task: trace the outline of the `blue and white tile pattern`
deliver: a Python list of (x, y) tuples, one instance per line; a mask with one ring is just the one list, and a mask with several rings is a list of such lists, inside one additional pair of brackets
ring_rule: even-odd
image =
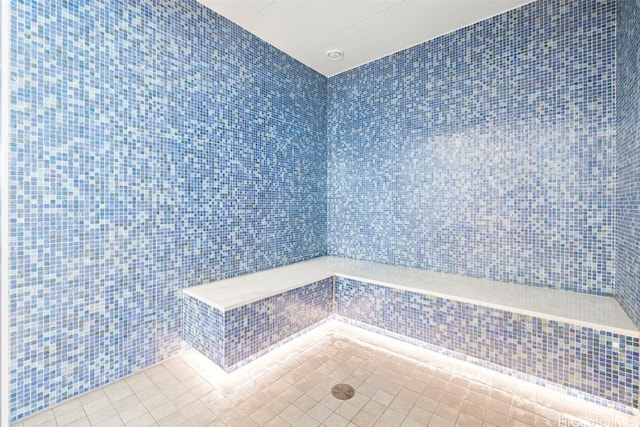
[(11, 287), (11, 419), (16, 419), (154, 364), (181, 349), (181, 288), (312, 258), (326, 253), (326, 78), (192, 0), (92, 1), (12, 1), (10, 204)]
[[(192, 0), (67, 2), (12, 0), (10, 200), (11, 418), (16, 419), (149, 366), (182, 349), (181, 289), (327, 254), (602, 295), (616, 295), (631, 317), (640, 325), (638, 233), (638, 144), (637, 25), (640, 7), (635, 0), (538, 1), (334, 77), (328, 80)], [(465, 328), (473, 338), (484, 337), (487, 325), (504, 327), (505, 338), (524, 359), (504, 360), (538, 376), (543, 365), (554, 380), (637, 406), (637, 366), (629, 363), (630, 354), (637, 359), (638, 340), (560, 324), (438, 301), (434, 315)], [(264, 333), (254, 340), (237, 333), (238, 364), (282, 338), (262, 316), (267, 305), (249, 316)], [(418, 319), (409, 300), (409, 313), (383, 312), (381, 328), (413, 331)], [(564, 347), (548, 349), (546, 362), (533, 361), (533, 347), (549, 336), (574, 343), (578, 352), (566, 353)], [(463, 345), (445, 329), (427, 337), (448, 349)], [(400, 296), (376, 301), (374, 289), (360, 299), (373, 306), (395, 304)], [(319, 302), (310, 321), (324, 317), (326, 307)], [(617, 16), (618, 117), (615, 109)], [(302, 303), (291, 315), (298, 320), (305, 316)], [(209, 315), (194, 305), (192, 315)]]
[(221, 367), (225, 367), (225, 317), (223, 312), (191, 296), (185, 295), (183, 299), (183, 338), (188, 344), (199, 351), (216, 364)]
[(295, 334), (322, 321), (333, 313), (333, 276), (316, 282), (230, 310), (224, 313), (225, 325), (225, 368), (231, 370), (238, 366), (246, 359), (273, 345), (281, 342)]
[(615, 126), (615, 2), (540, 0), (330, 78), (328, 85), (328, 202), (329, 206), (328, 251), (331, 255), (601, 295), (614, 294)]
[(475, 363), (493, 364), (628, 406), (638, 407), (639, 359), (640, 344), (638, 334), (626, 335), (502, 310), (358, 281), (338, 276), (336, 283), (336, 315), (409, 338), (453, 356), (462, 355)]
[(616, 126), (617, 144), (616, 148), (617, 158), (616, 168), (617, 176), (616, 199), (616, 299), (635, 323), (640, 326), (640, 76), (640, 2), (635, 0), (617, 2), (617, 69), (617, 109)]
[(637, 331), (613, 331), (605, 325), (597, 328), (567, 321), (553, 320), (540, 315), (518, 313), (498, 308), (436, 296), (345, 277), (339, 275), (332, 277), (222, 312), (191, 296), (184, 297), (185, 316), (184, 329), (185, 340), (225, 370), (230, 372), (330, 317), (479, 365), (572, 393), (579, 393), (591, 401), (609, 406), (638, 408), (640, 365), (640, 336)]
[(205, 355), (223, 369), (230, 372), (245, 364), (268, 349), (281, 345), (305, 330), (314, 326), (328, 318), (333, 312), (333, 276), (325, 279), (222, 312), (191, 296), (184, 296), (184, 340)]

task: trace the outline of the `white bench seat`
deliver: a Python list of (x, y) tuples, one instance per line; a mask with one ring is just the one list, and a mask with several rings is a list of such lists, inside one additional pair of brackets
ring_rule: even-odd
[(445, 354), (545, 385), (579, 391), (598, 403), (638, 407), (640, 367), (640, 332), (613, 298), (550, 289), (327, 256), (278, 268), (219, 281), (210, 284), (183, 289), (183, 336), (187, 342), (229, 372), (331, 318)]
[(339, 276), (413, 292), (491, 307), (523, 314), (598, 328), (604, 328), (624, 334), (638, 333), (638, 329), (613, 298), (495, 281), (488, 279), (476, 278), (336, 257), (325, 256), (286, 266), (184, 289), (184, 293), (218, 309), (222, 312), (332, 276)]

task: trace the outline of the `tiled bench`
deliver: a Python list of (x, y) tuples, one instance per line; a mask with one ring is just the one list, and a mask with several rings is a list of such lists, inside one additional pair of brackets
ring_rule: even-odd
[(322, 257), (313, 260), (191, 288), (184, 289), (184, 340), (229, 372), (330, 318), (336, 319), (461, 359), (544, 385), (556, 385), (590, 395), (594, 401), (638, 408), (639, 358), (639, 331), (612, 298), (547, 289), (332, 257)]

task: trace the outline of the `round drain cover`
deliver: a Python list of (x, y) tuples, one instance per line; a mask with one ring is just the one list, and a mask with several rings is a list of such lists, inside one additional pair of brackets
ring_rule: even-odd
[(355, 391), (353, 387), (347, 384), (342, 384), (342, 383), (334, 386), (331, 391), (333, 396), (338, 399), (343, 400), (347, 400), (351, 398), (355, 395)]

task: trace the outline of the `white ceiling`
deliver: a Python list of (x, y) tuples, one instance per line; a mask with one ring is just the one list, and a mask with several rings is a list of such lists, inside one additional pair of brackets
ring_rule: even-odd
[[(533, 0), (197, 0), (201, 3), (303, 63), (326, 76), (331, 76), (455, 30), (528, 3)], [(340, 61), (331, 61), (326, 58), (326, 50), (342, 49), (345, 57)]]

